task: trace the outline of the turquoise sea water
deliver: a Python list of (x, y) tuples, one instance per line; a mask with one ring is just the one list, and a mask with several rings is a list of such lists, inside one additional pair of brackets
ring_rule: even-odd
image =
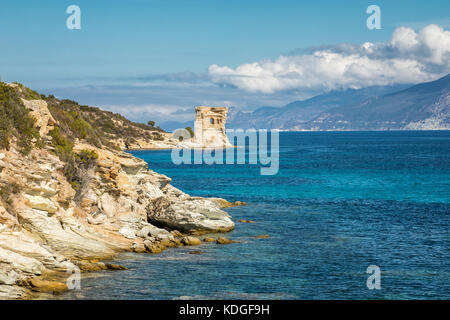
[[(315, 133), (280, 133), (280, 170), (276, 176), (261, 176), (259, 165), (174, 165), (171, 161), (171, 150), (131, 152), (136, 156), (147, 161), (151, 169), (173, 178), (173, 185), (192, 195), (222, 197), (232, 201), (245, 201), (249, 206), (226, 209), (235, 219), (255, 220), (254, 224), (236, 223), (236, 229), (226, 236), (242, 242), (225, 246), (206, 244), (199, 247), (170, 249), (159, 255), (138, 254), (125, 254), (120, 262), (131, 269), (121, 272), (108, 272), (92, 275), (82, 281), (83, 290), (64, 294), (60, 298), (113, 299), (412, 299), (450, 299), (450, 132), (319, 132)], [(381, 290), (369, 290), (366, 285), (368, 265), (378, 265), (381, 269)], [(249, 237), (269, 233), (270, 239), (254, 239)], [(202, 250), (202, 255), (188, 254), (193, 250)]]

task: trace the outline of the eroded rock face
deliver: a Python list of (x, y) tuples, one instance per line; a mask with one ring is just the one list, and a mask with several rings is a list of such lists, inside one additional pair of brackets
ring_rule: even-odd
[[(16, 299), (29, 297), (32, 291), (60, 292), (65, 290), (64, 284), (32, 280), (50, 271), (65, 272), (77, 268), (86, 271), (107, 270), (107, 264), (86, 262), (101, 259), (111, 259), (117, 252), (126, 251), (158, 253), (168, 248), (186, 245), (192, 245), (192, 241), (181, 241), (182, 233), (192, 234), (230, 231), (235, 227), (228, 214), (221, 209), (223, 202), (216, 199), (205, 199), (188, 195), (170, 185), (171, 179), (148, 169), (146, 162), (122, 152), (97, 148), (88, 144), (77, 143), (74, 148), (75, 153), (86, 149), (95, 151), (98, 155), (96, 164), (88, 169), (79, 190), (74, 190), (63, 174), (64, 164), (47, 149), (33, 149), (27, 157), (14, 150), (0, 150), (0, 188), (4, 191), (0, 200), (0, 299)], [(47, 124), (39, 128), (47, 131), (53, 120), (49, 119), (40, 121)]]
[(54, 125), (56, 122), (49, 110), (47, 104), (44, 100), (29, 100), (21, 99), (26, 108), (27, 108), (31, 111), (30, 113), (36, 120), (36, 126), (39, 130), (41, 136), (44, 136), (48, 134), (48, 132), (52, 130)]

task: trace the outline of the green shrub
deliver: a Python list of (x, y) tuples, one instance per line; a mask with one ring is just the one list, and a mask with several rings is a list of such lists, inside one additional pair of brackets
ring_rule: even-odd
[(37, 100), (41, 99), (41, 95), (35, 91), (27, 87), (26, 87), (22, 84), (17, 82), (13, 82), (13, 84), (17, 85), (19, 88), (18, 93), (20, 97), (26, 100)]
[(153, 140), (161, 141), (165, 139), (164, 138), (161, 133), (157, 132), (154, 132), (153, 135)]
[(0, 148), (9, 149), (11, 139), (14, 135), (17, 139), (20, 150), (23, 154), (28, 154), (34, 146), (41, 147), (42, 145), (39, 133), (35, 126), (35, 119), (30, 114), (23, 104), (16, 89), (0, 82)]
[(96, 151), (94, 150), (85, 149), (80, 152), (81, 153), (75, 154), (75, 156), (76, 160), (82, 165), (85, 167), (88, 167), (96, 163), (97, 158), (98, 160), (98, 155)]
[(12, 203), (11, 199), (11, 195), (16, 194), (20, 192), (20, 186), (16, 183), (14, 182), (0, 187), (0, 197), (3, 201), (9, 205), (13, 204)]
[(65, 164), (64, 169), (64, 174), (69, 183), (70, 183), (74, 189), (77, 189), (79, 182), (77, 165), (75, 160), (75, 156), (73, 152), (73, 148), (74, 144), (63, 134), (57, 125), (53, 130), (48, 133), (52, 138), (52, 144), (55, 149), (55, 153)]
[(78, 138), (85, 139), (87, 138), (89, 131), (93, 131), (91, 125), (86, 121), (75, 111), (71, 111), (69, 114), (71, 115), (72, 119), (69, 124), (70, 128)]
[(61, 130), (57, 125), (53, 130), (49, 132), (49, 134), (52, 138), (52, 142), (54, 149), (55, 147), (55, 152), (61, 160), (65, 162), (69, 160), (73, 157), (73, 149), (74, 145), (72, 141), (71, 141), (62, 134)]
[[(63, 100), (59, 105), (57, 101), (50, 100), (52, 101), (47, 101), (49, 109), (52, 115), (58, 122), (60, 128), (69, 139), (73, 141), (75, 138), (84, 139), (97, 147), (102, 147), (101, 138), (101, 133), (92, 126), (78, 111), (74, 110), (74, 103), (69, 100)], [(77, 109), (78, 105), (76, 105)]]

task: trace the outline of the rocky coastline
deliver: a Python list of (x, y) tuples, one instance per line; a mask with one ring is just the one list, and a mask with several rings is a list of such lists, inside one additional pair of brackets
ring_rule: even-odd
[[(66, 279), (78, 271), (82, 273), (101, 270), (120, 270), (126, 268), (109, 262), (120, 252), (131, 252), (157, 254), (168, 248), (199, 244), (203, 242), (196, 236), (210, 233), (227, 232), (234, 229), (234, 223), (224, 208), (243, 203), (231, 203), (223, 199), (193, 197), (172, 186), (170, 178), (149, 169), (147, 163), (123, 151), (103, 146), (99, 147), (80, 139), (73, 146), (73, 153), (93, 155), (86, 160), (81, 181), (76, 189), (64, 173), (66, 164), (55, 153), (50, 142), (53, 138), (48, 134), (59, 122), (52, 117), (45, 100), (22, 100), (36, 120), (35, 124), (44, 143), (44, 147), (35, 147), (25, 156), (17, 147), (18, 141), (13, 141), (9, 149), (0, 149), (0, 183), (1, 191), (0, 212), (0, 299), (33, 299), (39, 291), (56, 294), (69, 289)], [(230, 243), (222, 239), (216, 243)], [(144, 147), (152, 149), (149, 143)]]

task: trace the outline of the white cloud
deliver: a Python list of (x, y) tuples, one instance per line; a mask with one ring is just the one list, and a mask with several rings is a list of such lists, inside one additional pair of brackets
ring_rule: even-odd
[(240, 65), (235, 69), (225, 66), (211, 65), (208, 70), (208, 74), (214, 82), (232, 85), (249, 92), (260, 92), (269, 94), (285, 90), (327, 90), (351, 88), (359, 88), (375, 85), (388, 85), (398, 83), (415, 83), (433, 80), (450, 72), (450, 32), (436, 25), (428, 25), (417, 32), (411, 28), (399, 27), (393, 33), (390, 41), (381, 43), (373, 43), (367, 42), (360, 46), (344, 44), (337, 46), (331, 46), (318, 49), (309, 54), (283, 55), (273, 61), (267, 60)]

